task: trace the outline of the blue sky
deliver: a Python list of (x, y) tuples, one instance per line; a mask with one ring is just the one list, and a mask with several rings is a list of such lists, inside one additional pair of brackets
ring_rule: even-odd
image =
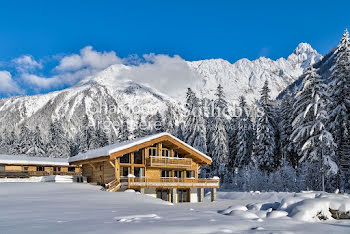
[[(141, 56), (150, 53), (172, 55), (177, 55), (186, 60), (196, 60), (214, 58), (224, 58), (232, 63), (241, 58), (255, 59), (262, 55), (274, 59), (288, 56), (300, 42), (308, 42), (323, 55), (337, 44), (345, 28), (349, 26), (349, 1), (275, 1), (236, 1), (224, 0), (208, 1), (204, 0), (150, 1), (143, 0), (135, 1), (86, 1), (18, 1), (14, 0), (0, 3), (0, 71), (5, 71), (9, 73), (0, 73), (0, 85), (3, 80), (9, 81), (9, 74), (18, 87), (18, 91), (6, 92), (0, 88), (0, 96), (41, 93), (70, 86), (78, 80), (54, 86), (36, 87), (39, 81), (28, 84), (28, 78), (23, 80), (22, 73), (33, 74), (42, 78), (51, 78), (63, 71), (56, 68), (65, 56), (76, 54), (86, 46), (90, 46), (101, 55), (103, 51), (109, 52), (114, 51), (116, 57), (112, 61), (134, 54)], [(14, 61), (24, 55), (29, 56), (31, 65), (24, 70), (13, 65)]]

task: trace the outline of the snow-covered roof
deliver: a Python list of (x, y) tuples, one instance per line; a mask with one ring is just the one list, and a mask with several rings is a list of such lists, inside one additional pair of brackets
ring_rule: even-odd
[(59, 158), (39, 157), (32, 157), (24, 155), (1, 155), (0, 153), (0, 164), (22, 165), (40, 165), (65, 166), (69, 166), (68, 159), (64, 158)]
[(107, 156), (111, 154), (131, 147), (150, 141), (158, 138), (164, 136), (168, 136), (179, 142), (197, 153), (209, 160), (212, 161), (210, 157), (206, 155), (184, 142), (170, 134), (165, 132), (164, 132), (156, 134), (147, 136), (128, 141), (118, 143), (109, 145), (104, 147), (88, 151), (86, 153), (82, 153), (68, 159), (69, 162), (74, 162), (89, 159), (91, 159), (103, 156)]

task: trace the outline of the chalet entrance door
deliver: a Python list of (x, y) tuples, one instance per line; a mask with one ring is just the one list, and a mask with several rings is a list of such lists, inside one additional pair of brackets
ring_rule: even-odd
[(178, 202), (181, 203), (186, 202), (190, 202), (189, 195), (189, 189), (178, 189)]
[(157, 192), (157, 198), (161, 199), (165, 201), (168, 201), (168, 197), (169, 191), (166, 189), (158, 189)]

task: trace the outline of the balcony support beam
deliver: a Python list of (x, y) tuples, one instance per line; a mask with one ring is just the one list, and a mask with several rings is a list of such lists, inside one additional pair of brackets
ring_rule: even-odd
[(171, 202), (175, 204), (176, 203), (178, 202), (177, 191), (177, 190), (178, 189), (174, 188), (169, 189), (171, 190)]
[(204, 200), (204, 188), (199, 188), (197, 189), (198, 197), (198, 202), (203, 202)]
[(216, 188), (212, 188), (211, 191), (211, 200), (212, 202), (216, 201)]

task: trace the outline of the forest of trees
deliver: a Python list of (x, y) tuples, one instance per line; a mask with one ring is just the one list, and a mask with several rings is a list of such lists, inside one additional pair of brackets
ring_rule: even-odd
[[(81, 129), (73, 138), (66, 135), (61, 123), (57, 121), (51, 123), (47, 137), (43, 138), (39, 127), (32, 130), (25, 125), (19, 126), (18, 131), (6, 132), (0, 136), (0, 151), (12, 154), (26, 154), (34, 156), (57, 157), (67, 157), (110, 144), (165, 131), (169, 132), (204, 153), (212, 157), (213, 162), (211, 166), (206, 166), (201, 169), (201, 176), (206, 177), (220, 176), (223, 188), (243, 191), (258, 190), (290, 191), (311, 190), (324, 190), (329, 191), (342, 190), (349, 185), (347, 171), (341, 167), (344, 163), (350, 164), (350, 143), (349, 139), (350, 121), (350, 54), (349, 35), (346, 30), (336, 51), (330, 79), (321, 78), (316, 68), (310, 67), (306, 70), (301, 87), (294, 87), (293, 91), (287, 90), (280, 100), (271, 100), (269, 85), (267, 81), (261, 89), (260, 98), (250, 106), (242, 95), (239, 99), (239, 115), (232, 116), (226, 111), (235, 106), (226, 100), (223, 87), (218, 85), (214, 100), (202, 99), (188, 87), (185, 106), (186, 112), (185, 119), (178, 121), (172, 107), (168, 106), (163, 115), (159, 112), (142, 120), (141, 114), (137, 116), (134, 129), (129, 128), (127, 118), (121, 118), (117, 136), (112, 138), (104, 131), (89, 124), (88, 116), (83, 116)], [(145, 121), (158, 122), (159, 127), (150, 129), (143, 126)], [(252, 105), (258, 111), (252, 111)]]

